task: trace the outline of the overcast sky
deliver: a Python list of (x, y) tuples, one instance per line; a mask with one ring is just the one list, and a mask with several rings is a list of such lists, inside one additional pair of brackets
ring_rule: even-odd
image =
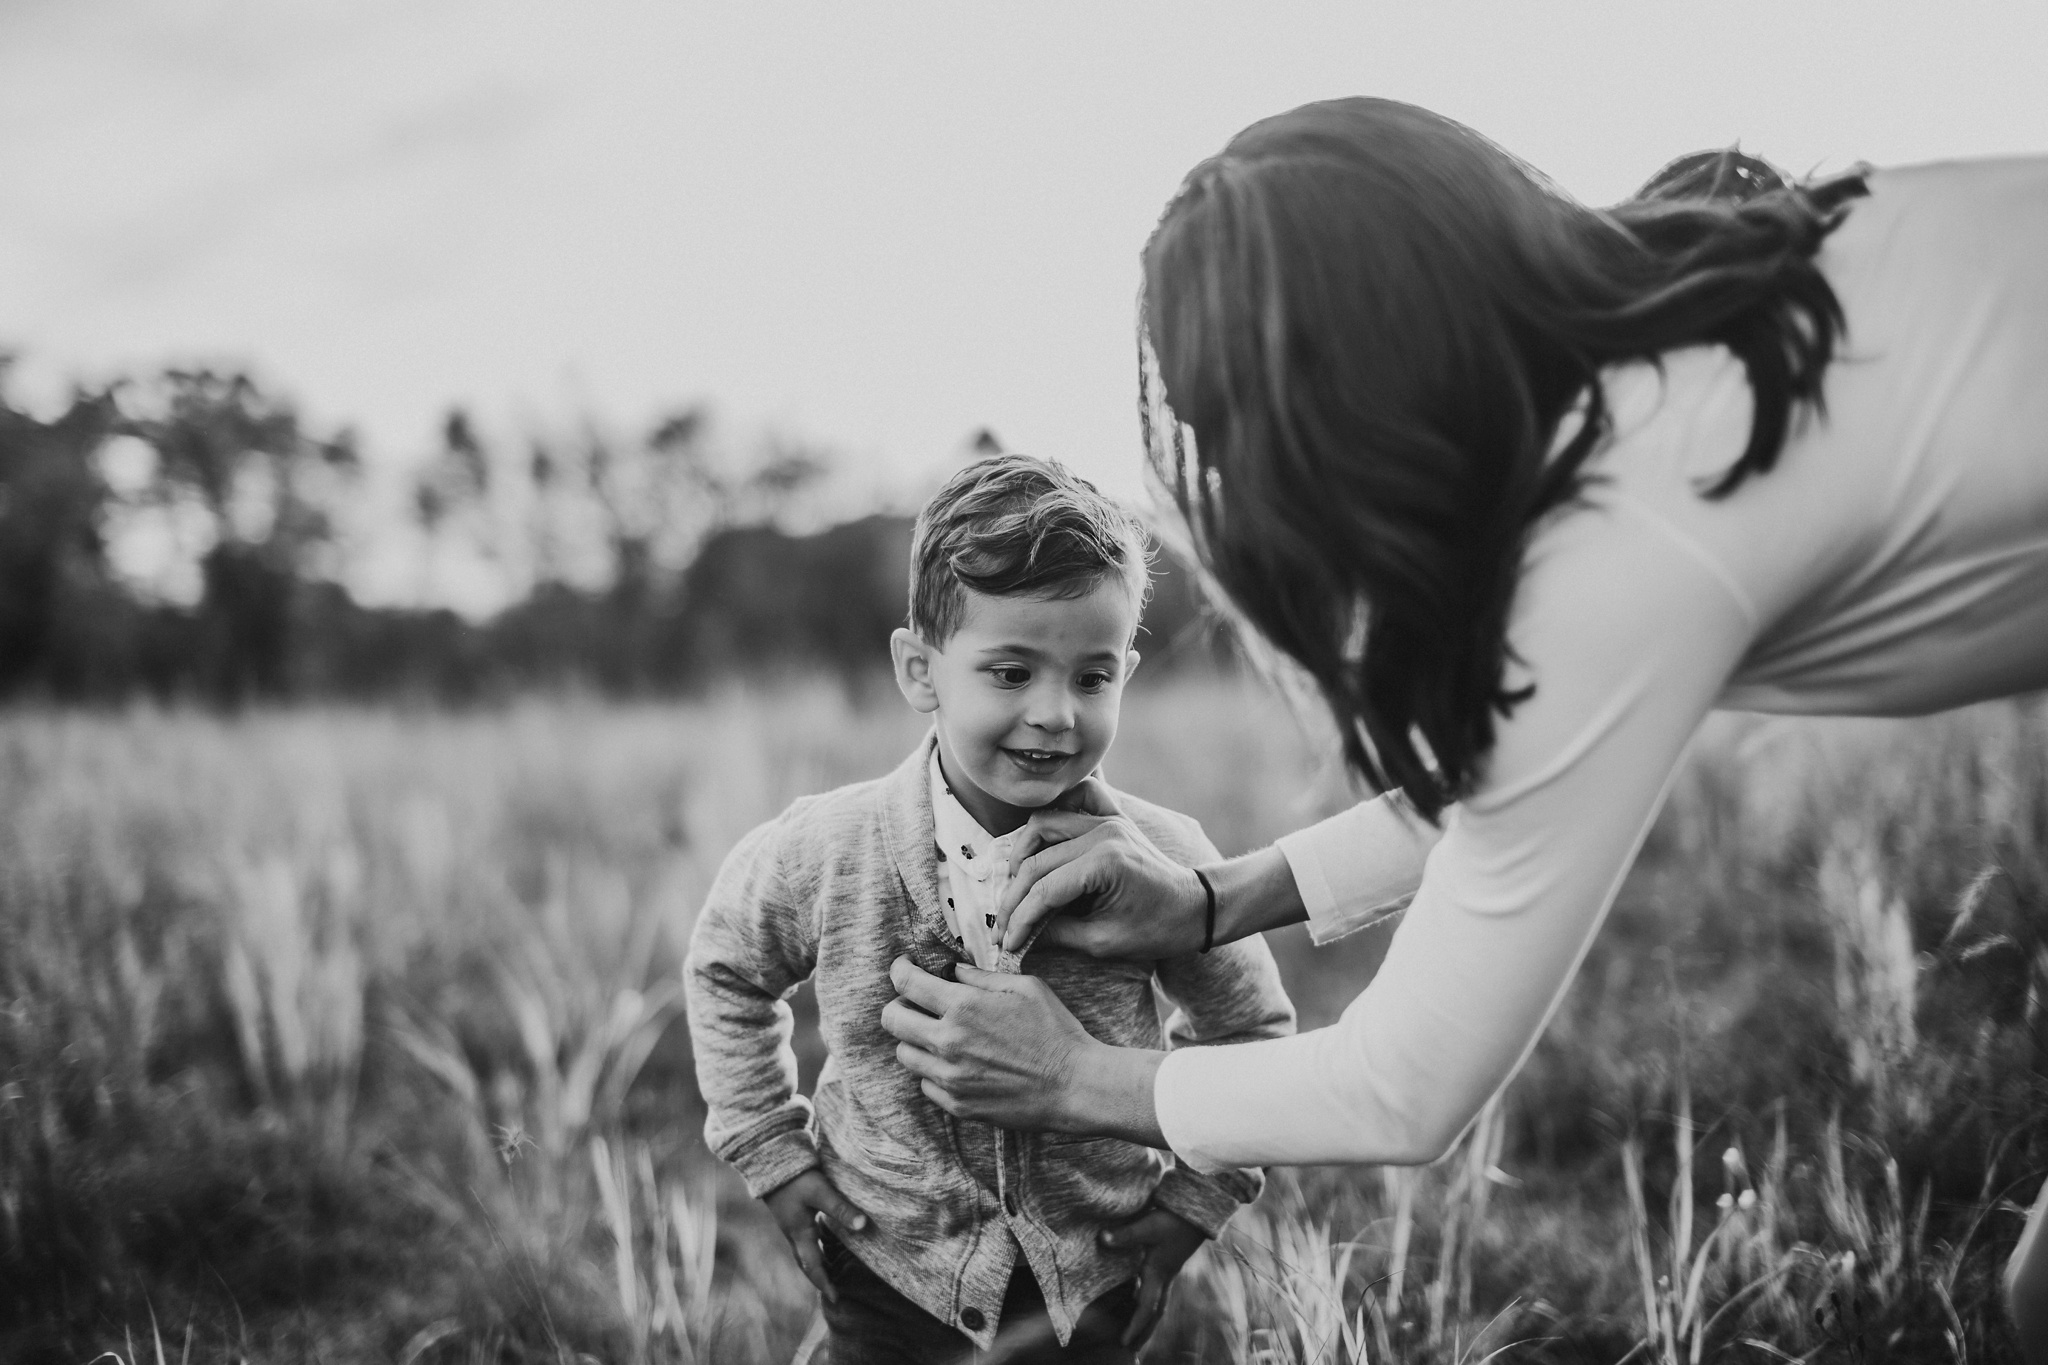
[(1248, 121), (1313, 98), (1366, 92), (1416, 101), (1474, 125), (1589, 201), (1612, 202), (1675, 153), (1734, 142), (1797, 170), (2048, 149), (2048, 2), (1743, 0), (1739, 3), (1326, 3), (776, 3), (544, 4), (491, 0), (0, 0), (0, 343), (27, 352), (26, 388), (193, 358), (247, 360), (323, 422), (353, 420), (385, 461), (421, 453), (449, 402), (468, 403), (501, 431), (591, 407), (632, 429), (679, 401), (710, 400), (734, 433), (773, 429), (835, 447), (870, 478), (907, 489), (958, 458), (964, 437), (985, 423), (1016, 448), (1057, 455), (1123, 491), (1138, 486), (1131, 326), (1136, 253), (1181, 174)]

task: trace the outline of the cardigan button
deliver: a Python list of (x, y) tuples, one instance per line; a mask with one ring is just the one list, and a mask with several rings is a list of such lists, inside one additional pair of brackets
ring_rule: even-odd
[(985, 1315), (977, 1308), (970, 1306), (962, 1310), (960, 1314), (960, 1321), (963, 1327), (971, 1332), (978, 1332), (984, 1328), (986, 1321)]

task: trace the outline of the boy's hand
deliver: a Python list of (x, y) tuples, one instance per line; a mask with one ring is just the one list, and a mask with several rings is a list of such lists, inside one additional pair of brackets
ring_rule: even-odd
[(868, 1217), (837, 1190), (820, 1169), (813, 1167), (762, 1197), (792, 1250), (803, 1273), (825, 1298), (836, 1303), (836, 1295), (823, 1266), (823, 1251), (817, 1235), (817, 1221), (821, 1216), (842, 1233), (864, 1230)]
[(1150, 1208), (1129, 1222), (1100, 1233), (1101, 1244), (1112, 1249), (1139, 1249), (1138, 1306), (1121, 1341), (1134, 1350), (1142, 1346), (1159, 1322), (1172, 1281), (1207, 1238), (1204, 1232), (1178, 1215), (1163, 1209)]

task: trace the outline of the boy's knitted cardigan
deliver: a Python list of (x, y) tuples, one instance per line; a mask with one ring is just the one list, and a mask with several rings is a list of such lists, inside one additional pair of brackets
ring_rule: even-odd
[[(1063, 1344), (1083, 1307), (1137, 1272), (1135, 1255), (1102, 1249), (1096, 1234), (1155, 1203), (1215, 1236), (1240, 1203), (1256, 1197), (1263, 1179), (1256, 1169), (1205, 1176), (1152, 1149), (1118, 1140), (1013, 1132), (950, 1117), (924, 1096), (879, 1018), (894, 994), (888, 969), (900, 954), (941, 975), (962, 957), (945, 928), (927, 767), (931, 736), (890, 776), (797, 801), (780, 817), (745, 836), (726, 859), (695, 927), (686, 973), (689, 1023), (712, 1151), (737, 1167), (757, 1197), (817, 1165), (870, 1218), (866, 1232), (842, 1235), (852, 1252), (908, 1298), (988, 1349), (1019, 1250), (1035, 1275)], [(1049, 946), (1031, 949), (1022, 968), (1045, 981), (1093, 1037), (1118, 1045), (1149, 1047), (1228, 1043), (1292, 1033), (1295, 1015), (1263, 939), (1254, 938), (1158, 963), (1093, 959)], [(1119, 793), (1118, 806), (1168, 856), (1191, 866), (1219, 856), (1193, 819)], [(797, 1093), (789, 996), (805, 978), (814, 979), (821, 1031), (829, 1054), (811, 1103)], [(1162, 1030), (1154, 983), (1178, 1006)]]

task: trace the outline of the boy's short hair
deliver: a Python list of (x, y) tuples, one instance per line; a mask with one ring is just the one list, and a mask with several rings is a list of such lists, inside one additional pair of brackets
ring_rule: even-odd
[(998, 454), (975, 461), (954, 474), (918, 513), (911, 549), (909, 626), (929, 644), (938, 648), (963, 624), (967, 589), (990, 595), (1068, 598), (1086, 595), (1110, 574), (1121, 574), (1140, 609), (1150, 588), (1146, 533), (1138, 518), (1057, 462), (1018, 454)]

